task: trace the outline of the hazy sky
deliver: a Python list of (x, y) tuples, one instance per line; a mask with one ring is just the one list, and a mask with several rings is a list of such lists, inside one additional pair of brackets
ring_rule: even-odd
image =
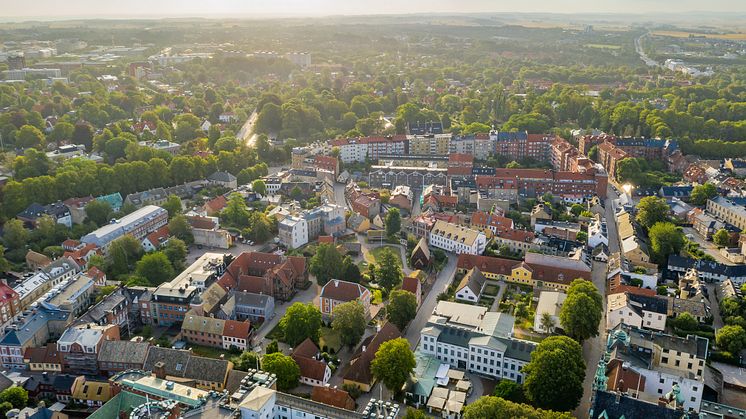
[(0, 0), (1, 19), (28, 17), (53, 18), (94, 16), (99, 17), (117, 17), (212, 16), (228, 16), (245, 17), (253, 15), (310, 15), (355, 14), (474, 12), (543, 12), (570, 13), (623, 12), (627, 13), (708, 11), (713, 12), (746, 12), (746, 1), (742, 0), (621, 0), (325, 0), (129, 0), (125, 1), (107, 0), (40, 0), (22, 1)]

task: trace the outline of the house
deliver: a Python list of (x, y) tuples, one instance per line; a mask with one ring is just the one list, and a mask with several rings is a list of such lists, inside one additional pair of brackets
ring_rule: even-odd
[(311, 392), (311, 400), (328, 405), (351, 411), (355, 411), (356, 401), (345, 391), (337, 388), (314, 386)]
[(622, 253), (627, 260), (636, 265), (646, 266), (651, 263), (649, 252), (646, 244), (635, 236), (630, 236), (622, 241)]
[(102, 375), (110, 376), (123, 371), (141, 369), (146, 360), (148, 351), (150, 347), (150, 342), (139, 342), (124, 340), (109, 340), (103, 342), (97, 356), (98, 368)]
[(224, 249), (228, 249), (232, 244), (232, 237), (227, 230), (220, 228), (219, 218), (215, 217), (194, 215), (190, 215), (186, 217), (191, 229), (194, 240), (194, 244), (199, 245)]
[(223, 187), (229, 189), (233, 189), (237, 188), (237, 178), (229, 172), (222, 171), (218, 171), (210, 175), (207, 179), (211, 184)]
[(331, 376), (331, 369), (324, 361), (317, 359), (320, 351), (318, 347), (308, 337), (294, 349), (291, 355), (300, 368), (300, 383), (310, 385), (315, 387), (319, 386), (322, 387), (326, 386)]
[(222, 210), (227, 206), (227, 198), (223, 195), (218, 195), (218, 196), (208, 201), (203, 205), (202, 209), (207, 216), (212, 216), (219, 215)]
[(38, 203), (33, 203), (30, 205), (23, 211), (17, 215), (17, 218), (22, 221), (27, 228), (36, 228), (37, 225), (40, 218), (44, 216), (50, 216), (56, 223), (65, 225), (69, 228), (72, 227), (72, 216), (69, 209), (61, 202), (59, 200), (58, 202), (46, 205), (42, 205)]
[[(75, 248), (71, 250), (67, 250), (63, 253), (63, 257), (71, 259), (81, 268), (85, 268), (88, 264), (91, 258), (96, 255), (101, 255), (102, 253), (96, 244), (92, 243), (82, 244), (84, 243), (79, 243)], [(67, 249), (64, 245), (63, 243), (63, 248)]]
[(269, 253), (251, 252), (245, 252), (232, 260), (218, 282), (224, 289), (272, 296), (276, 300), (290, 301), (297, 288), (307, 280), (308, 275), (305, 257), (283, 256)]
[(591, 255), (593, 260), (601, 262), (607, 262), (610, 256), (610, 252), (607, 246), (603, 244), (601, 244), (593, 248)]
[(319, 304), (321, 313), (328, 322), (330, 320), (334, 309), (337, 305), (352, 301), (359, 301), (363, 306), (365, 310), (366, 316), (370, 316), (370, 307), (372, 294), (367, 288), (359, 284), (351, 282), (336, 279), (332, 279), (322, 287), (319, 297)]
[(186, 385), (192, 385), (201, 390), (211, 390), (222, 391), (225, 387), (228, 375), (233, 368), (233, 363), (225, 360), (195, 356), (189, 351), (151, 346), (148, 352), (147, 357), (142, 369), (146, 371), (152, 371), (158, 378), (176, 381)]
[(27, 267), (31, 271), (35, 271), (47, 266), (52, 262), (50, 258), (42, 254), (29, 249), (26, 254), (25, 258)]
[(116, 212), (120, 211), (123, 204), (123, 199), (120, 193), (116, 192), (111, 194), (100, 196), (94, 199), (99, 201), (108, 203), (112, 210), (112, 211)]
[(426, 240), (423, 236), (413, 250), (410, 259), (411, 266), (415, 269), (425, 269), (430, 266), (431, 262), (431, 253)]
[(343, 383), (359, 386), (362, 391), (367, 392), (371, 390), (375, 380), (370, 368), (375, 355), (381, 344), (387, 341), (401, 337), (402, 335), (398, 328), (391, 323), (387, 322), (376, 334), (365, 339), (360, 347), (350, 360), (350, 365), (343, 378)]
[(62, 362), (56, 344), (49, 344), (41, 347), (30, 347), (25, 350), (24, 355), (24, 363), (28, 365), (28, 370), (36, 372), (43, 372), (62, 373)]
[(318, 170), (323, 170), (329, 172), (333, 174), (333, 179), (336, 179), (340, 172), (340, 166), (339, 161), (336, 157), (320, 155), (316, 155), (314, 158), (314, 167)]
[(251, 347), (249, 344), (252, 332), (251, 327), (251, 323), (247, 321), (225, 320), (223, 334), (223, 349), (228, 350), (234, 347), (242, 351), (248, 350), (246, 349)]
[(307, 221), (303, 218), (292, 216), (288, 216), (278, 223), (278, 236), (281, 243), (290, 249), (296, 249), (308, 243), (309, 238)]
[(370, 220), (362, 215), (356, 213), (352, 213), (349, 217), (347, 221), (347, 226), (351, 229), (357, 233), (362, 233), (368, 231), (371, 227)]
[(532, 209), (530, 219), (530, 223), (532, 227), (536, 225), (537, 220), (543, 220), (551, 222), (552, 218), (552, 212), (551, 208), (543, 204), (538, 204)]
[(416, 271), (411, 274), (405, 277), (402, 282), (401, 289), (407, 291), (411, 292), (415, 297), (417, 302), (417, 307), (419, 308), (422, 298), (422, 285), (420, 280), (418, 276), (420, 271)]
[(434, 247), (459, 254), (463, 253), (479, 255), (483, 253), (486, 247), (486, 235), (482, 232), (444, 221), (439, 220), (435, 224), (429, 234), (429, 244)]
[(467, 302), (476, 303), (480, 299), (485, 286), (486, 286), (487, 280), (478, 268), (473, 267), (466, 273), (457, 287), (455, 296), (456, 300), (467, 301)]
[(482, 211), (477, 211), (473, 213), (472, 212), (470, 225), (473, 228), (483, 231), (489, 230), (494, 235), (500, 236), (506, 231), (514, 229), (514, 224), (512, 219), (503, 216), (499, 214), (495, 214)]
[(620, 323), (636, 327), (664, 331), (668, 312), (668, 304), (665, 298), (657, 297), (649, 297), (637, 294), (627, 293), (616, 293), (607, 296), (607, 329), (613, 329)]
[(352, 210), (356, 213), (361, 215), (366, 218), (371, 219), (380, 214), (381, 210), (381, 204), (380, 199), (366, 195), (360, 194), (352, 203)]
[(259, 322), (271, 319), (274, 315), (274, 298), (268, 295), (237, 291), (234, 293), (235, 303), (235, 315), (238, 320), (249, 320), (252, 322)]
[(74, 380), (71, 390), (71, 398), (77, 403), (93, 408), (100, 407), (112, 398), (112, 389), (110, 383), (107, 381), (96, 381), (88, 379), (85, 376), (81, 375)]
[[(543, 333), (552, 333), (555, 327), (560, 326), (559, 314), (562, 306), (567, 296), (564, 292), (550, 291), (540, 291), (539, 299), (535, 313), (533, 330), (536, 332)], [(549, 314), (550, 317), (551, 315), (552, 325), (547, 331), (543, 319), (544, 314)]]
[(11, 320), (21, 313), (21, 302), (20, 295), (12, 288), (3, 282), (0, 282), (0, 325), (6, 325)]
[(159, 249), (167, 244), (171, 236), (169, 231), (168, 224), (151, 233), (146, 236), (142, 241), (143, 250), (146, 252), (151, 252)]
[(608, 246), (608, 235), (606, 222), (598, 215), (595, 215), (588, 225), (587, 240), (587, 245), (591, 248), (595, 248), (600, 245)]
[(413, 195), (412, 191), (410, 187), (405, 185), (397, 185), (391, 193), (389, 200), (389, 204), (396, 207), (400, 209), (406, 210), (408, 212), (412, 210), (413, 199)]
[(203, 346), (219, 348), (223, 348), (224, 333), (226, 320), (199, 315), (193, 310), (186, 313), (181, 328), (181, 333), (182, 339), (188, 342)]
[(119, 327), (115, 325), (109, 325), (101, 326), (94, 324), (83, 325), (73, 326), (67, 329), (57, 341), (57, 349), (61, 358), (63, 371), (67, 371), (81, 374), (96, 375), (99, 373), (97, 356), (105, 340), (120, 340)]

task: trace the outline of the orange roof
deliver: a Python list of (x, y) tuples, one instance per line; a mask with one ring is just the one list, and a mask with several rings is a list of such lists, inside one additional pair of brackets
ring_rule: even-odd
[(242, 322), (234, 320), (225, 320), (223, 334), (225, 336), (239, 338), (243, 339), (247, 339), (250, 333), (250, 327), (251, 325), (249, 321)]
[(319, 350), (318, 346), (309, 338), (308, 338), (301, 343), (293, 350), (293, 355), (306, 358), (313, 358), (318, 354)]
[(19, 298), (19, 294), (9, 286), (7, 284), (0, 282), (0, 301), (8, 301)]
[(513, 269), (523, 262), (510, 259), (486, 256), (465, 254), (460, 254), (458, 258), (457, 265), (459, 269), (469, 270), (476, 266), (481, 272), (496, 274), (509, 275)]
[(500, 233), (499, 237), (509, 240), (525, 242), (530, 242), (534, 240), (536, 236), (534, 232), (526, 230), (513, 229), (509, 229)]
[(318, 239), (318, 243), (320, 244), (324, 243), (333, 244), (334, 242), (334, 238), (333, 236), (329, 236), (325, 235), (323, 236), (319, 236)]
[(403, 280), (401, 288), (403, 290), (408, 291), (416, 295), (417, 295), (417, 291), (420, 284), (419, 279), (415, 277), (411, 277), (409, 276), (404, 278), (403, 279)]
[(227, 199), (222, 195), (221, 195), (209, 201), (205, 204), (210, 210), (217, 212), (222, 210), (227, 204)]
[(151, 233), (146, 236), (147, 240), (155, 247), (159, 247), (162, 244), (168, 239), (170, 235), (168, 226), (166, 225)]
[(101, 279), (105, 277), (105, 273), (93, 265), (86, 273), (86, 275), (95, 280)]
[(453, 154), (449, 154), (449, 164), (452, 163), (473, 163), (474, 158), (472, 154), (456, 153), (451, 153)]
[(329, 387), (314, 386), (311, 393), (311, 400), (344, 409), (354, 409), (355, 402), (347, 392), (340, 389)]

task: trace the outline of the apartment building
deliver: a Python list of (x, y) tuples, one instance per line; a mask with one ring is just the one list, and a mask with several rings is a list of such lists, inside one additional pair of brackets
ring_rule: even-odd
[(288, 216), (278, 223), (278, 236), (281, 243), (291, 249), (296, 249), (308, 243), (308, 222), (303, 218), (292, 216)]
[(4, 335), (0, 339), (0, 360), (4, 369), (8, 370), (27, 369), (24, 360), (24, 353), (27, 348), (43, 346), (49, 340), (60, 336), (73, 319), (70, 312), (54, 308), (42, 302), (39, 307), (25, 315), (21, 316), (6, 328)]
[(232, 261), (218, 281), (221, 287), (226, 290), (232, 290), (272, 296), (276, 300), (289, 301), (298, 287), (306, 281), (308, 277), (305, 257), (283, 256), (274, 254), (255, 252), (244, 252)]
[(98, 366), (98, 354), (104, 341), (109, 340), (120, 340), (119, 327), (115, 325), (107, 325), (101, 326), (93, 324), (74, 326), (67, 329), (57, 341), (57, 348), (62, 364), (63, 371), (88, 375), (98, 375), (99, 371)]
[(583, 172), (562, 172), (540, 169), (496, 169), (494, 175), (477, 175), (475, 180), (477, 189), (516, 189), (521, 196), (528, 197), (539, 197), (546, 193), (561, 197), (568, 201), (575, 202), (595, 196), (605, 196), (608, 179), (605, 171), (597, 166), (594, 170)]
[(706, 208), (707, 212), (713, 215), (719, 219), (742, 230), (746, 230), (746, 207), (737, 204), (720, 195), (707, 201)]
[(547, 134), (529, 134), (526, 132), (509, 132), (499, 131), (490, 133), (490, 136), (495, 145), (495, 154), (516, 160), (528, 159), (532, 159), (540, 161), (549, 161), (551, 144), (555, 137)]
[(504, 313), (490, 312), (484, 307), (445, 301), (440, 301), (421, 333), (420, 352), (430, 355), (454, 367), (498, 379), (508, 379), (521, 384), (526, 378), (520, 369), (530, 361), (530, 354), (537, 347), (535, 343), (518, 340), (512, 336), (514, 318)]
[(433, 134), (424, 136), (416, 135), (407, 137), (409, 142), (409, 154), (418, 155), (448, 155), (450, 151), (451, 134)]
[(639, 328), (643, 328), (661, 331), (665, 330), (668, 309), (667, 304), (667, 300), (655, 297), (649, 297), (637, 294), (627, 293), (615, 293), (607, 296), (607, 329), (614, 329), (618, 324), (622, 323)]
[(46, 267), (37, 272), (32, 276), (13, 288), (18, 295), (20, 300), (20, 309), (24, 310), (35, 301), (41, 297), (53, 287), (58, 285), (63, 281), (71, 278), (79, 272), (79, 266), (69, 258), (63, 257), (56, 260)]
[(453, 252), (459, 254), (463, 253), (479, 255), (484, 252), (486, 245), (486, 236), (483, 232), (444, 221), (439, 220), (434, 225), (428, 236), (429, 245), (449, 252)]
[(135, 211), (96, 230), (82, 237), (80, 242), (87, 243), (93, 243), (106, 253), (111, 242), (125, 234), (129, 234), (139, 241), (143, 240), (148, 234), (164, 226), (168, 223), (168, 213), (165, 209), (155, 206), (149, 205)]

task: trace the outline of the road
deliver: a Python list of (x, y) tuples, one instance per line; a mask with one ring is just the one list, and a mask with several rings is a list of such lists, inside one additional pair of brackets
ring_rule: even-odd
[(420, 306), (416, 316), (410, 323), (407, 328), (405, 336), (414, 351), (420, 338), (420, 333), (433, 311), (437, 303), (437, 296), (448, 288), (454, 276), (457, 265), (457, 255), (449, 254), (449, 258), (447, 264), (438, 275), (435, 282)]
[(258, 137), (253, 131), (255, 125), (259, 114), (255, 110), (249, 117), (237, 134), (237, 137), (245, 141), (248, 146), (253, 147)]
[(654, 67), (663, 67), (658, 62), (648, 57), (644, 51), (642, 45), (642, 39), (649, 35), (649, 33), (645, 33), (639, 37), (634, 41), (636, 51), (640, 57), (645, 63), (647, 66)]

